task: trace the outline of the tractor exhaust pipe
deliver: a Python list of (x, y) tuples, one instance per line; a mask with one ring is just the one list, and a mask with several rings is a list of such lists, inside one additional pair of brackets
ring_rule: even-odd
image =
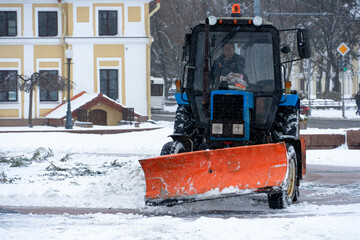
[(206, 18), (205, 21), (205, 54), (203, 74), (203, 82), (202, 101), (203, 109), (205, 116), (209, 117), (209, 94), (210, 96), (209, 85), (210, 72), (209, 63), (209, 18)]

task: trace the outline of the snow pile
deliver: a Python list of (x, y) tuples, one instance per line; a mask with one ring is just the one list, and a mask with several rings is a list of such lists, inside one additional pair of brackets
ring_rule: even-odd
[[(162, 145), (170, 139), (166, 138), (173, 131), (168, 126), (161, 129), (149, 131), (118, 134), (101, 135), (93, 134), (51, 133), (8, 133), (0, 134), (1, 139), (7, 139), (0, 144), (0, 162), (2, 178), (6, 184), (0, 184), (0, 205), (47, 206), (92, 207), (102, 207), (135, 208), (144, 206), (145, 184), (143, 173), (138, 160), (159, 155)], [(4, 161), (7, 159), (20, 157), (30, 159), (39, 147), (50, 150), (54, 155), (40, 162), (33, 161), (21, 167), (12, 167), (11, 163)], [(61, 161), (68, 154), (69, 160)]]
[[(137, 160), (158, 156), (164, 143), (171, 140), (166, 136), (172, 134), (172, 124), (162, 123), (163, 128), (156, 130), (118, 134), (100, 135), (90, 134), (54, 133), (8, 133), (0, 134), (1, 139), (7, 139), (0, 144), (1, 159), (19, 156), (30, 158), (39, 147), (50, 150), (54, 155), (42, 161), (34, 161), (29, 164), (19, 167), (11, 167), (11, 164), (0, 160), (2, 178), (6, 184), (0, 184), (0, 205), (36, 206), (96, 207), (129, 208), (144, 208), (145, 183), (143, 172)], [(351, 166), (360, 167), (359, 150), (348, 150), (345, 146), (331, 150), (307, 150), (307, 164), (317, 164)], [(69, 160), (61, 161), (65, 156), (69, 156)], [(215, 189), (210, 195), (218, 194)]]

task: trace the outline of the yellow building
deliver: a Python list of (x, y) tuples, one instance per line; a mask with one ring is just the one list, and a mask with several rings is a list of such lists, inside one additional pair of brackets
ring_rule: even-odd
[[(145, 119), (150, 116), (150, 75), (150, 51), (151, 37), (149, 31), (150, 18), (149, 13), (149, 0), (23, 0), (1, 0), (0, 5), (0, 81), (10, 74), (18, 74), (29, 76), (33, 73), (46, 71), (67, 78), (68, 66), (65, 51), (71, 48), (73, 55), (71, 62), (70, 79), (76, 84), (69, 94), (73, 96), (83, 91), (90, 93), (102, 93), (122, 105), (133, 109)], [(13, 83), (13, 89), (0, 90), (0, 125), (26, 125), (29, 113), (29, 94), (21, 91)], [(44, 124), (44, 115), (65, 101), (67, 97), (67, 91), (47, 91), (35, 86), (32, 107), (34, 124)]]

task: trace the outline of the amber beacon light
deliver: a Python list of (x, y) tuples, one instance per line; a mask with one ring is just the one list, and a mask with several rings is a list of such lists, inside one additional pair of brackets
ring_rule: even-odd
[(241, 17), (241, 15), (240, 4), (233, 4), (232, 8), (232, 12), (231, 16), (234, 17)]

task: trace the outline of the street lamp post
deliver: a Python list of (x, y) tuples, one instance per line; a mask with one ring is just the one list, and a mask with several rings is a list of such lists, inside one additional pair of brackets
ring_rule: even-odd
[(68, 68), (68, 76), (67, 101), (68, 104), (67, 105), (66, 119), (65, 128), (68, 129), (72, 129), (72, 118), (70, 102), (70, 70), (71, 62), (73, 55), (73, 53), (71, 49), (72, 48), (68, 48), (65, 52), (65, 56), (67, 60)]

